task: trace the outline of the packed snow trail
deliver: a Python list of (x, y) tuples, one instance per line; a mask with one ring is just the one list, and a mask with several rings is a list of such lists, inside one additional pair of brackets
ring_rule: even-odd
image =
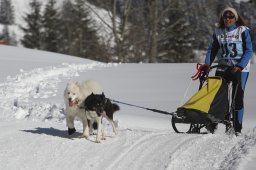
[[(1, 148), (0, 157), (2, 169), (22, 169), (26, 170), (33, 169), (89, 169), (93, 170), (108, 169), (146, 170), (167, 169), (182, 170), (191, 169), (195, 170), (198, 169), (202, 170), (207, 169), (215, 170), (220, 169), (236, 169), (237, 165), (225, 160), (237, 157), (241, 157), (245, 156), (243, 152), (246, 151), (255, 144), (255, 131), (248, 142), (243, 138), (230, 138), (224, 135), (196, 135), (178, 134), (166, 132), (155, 132), (139, 130), (124, 129), (120, 129), (118, 136), (108, 135), (107, 140), (100, 144), (94, 143), (95, 136), (90, 136), (89, 140), (78, 138), (82, 131), (80, 129), (76, 134), (71, 137), (67, 135), (66, 126), (61, 123), (50, 123), (23, 121), (16, 121), (14, 122), (1, 122), (0, 135), (0, 146), (6, 146)], [(233, 150), (231, 149), (245, 147), (248, 149), (237, 149)], [(251, 145), (244, 145), (240, 143), (246, 144), (251, 143)], [(233, 162), (236, 162), (240, 159), (237, 159)]]
[[(78, 138), (78, 133), (71, 138), (66, 134), (66, 128), (63, 124), (43, 123), (39, 123), (23, 121), (16, 121), (15, 123), (7, 122), (1, 123), (0, 136), (0, 146), (7, 146), (1, 150), (0, 155), (1, 164), (1, 168), (6, 169), (14, 169), (18, 167), (22, 169), (103, 169), (107, 167), (111, 169), (159, 169), (163, 169), (167, 164), (169, 160), (169, 153), (182, 146), (183, 143), (178, 141), (180, 140), (188, 142), (192, 139), (196, 136), (180, 136), (172, 142), (168, 137), (169, 135), (162, 133), (122, 129), (118, 137), (114, 137), (108, 136), (108, 138), (103, 144), (99, 144), (92, 142), (95, 137), (91, 136), (89, 140)], [(155, 161), (161, 157), (162, 161)], [(173, 145), (171, 151), (169, 145)], [(8, 134), (4, 133), (8, 131)]]
[[(117, 157), (107, 169), (109, 170), (116, 169), (122, 169), (125, 167), (128, 169), (146, 169), (150, 170), (159, 169), (165, 169), (170, 161), (172, 155), (175, 151), (186, 143), (188, 143), (193, 139), (197, 137), (193, 136), (189, 136), (179, 135), (174, 139), (170, 139), (170, 133), (148, 133), (139, 139), (130, 146), (126, 148), (124, 152), (120, 152), (123, 153)], [(161, 154), (161, 159), (158, 158)]]

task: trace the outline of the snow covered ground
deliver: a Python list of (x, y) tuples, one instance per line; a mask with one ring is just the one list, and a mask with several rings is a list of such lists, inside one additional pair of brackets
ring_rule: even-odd
[(216, 134), (199, 135), (195, 134), (176, 134), (171, 127), (171, 117), (146, 110), (120, 104), (121, 110), (114, 115), (114, 119), (119, 121), (119, 132), (116, 137), (111, 131), (111, 127), (106, 124), (107, 139), (100, 144), (94, 142), (96, 136), (92, 136), (87, 140), (78, 136), (82, 134), (82, 124), (78, 121), (74, 122), (78, 132), (68, 137), (65, 119), (63, 92), (68, 80), (81, 81), (93, 78), (102, 84), (106, 96), (116, 100), (145, 107), (169, 111), (173, 111), (197, 91), (198, 82), (191, 82), (189, 77), (195, 73), (195, 64), (106, 64), (69, 56), (15, 47), (0, 46), (0, 160), (0, 169), (10, 170), (53, 169), (75, 169), (100, 170), (105, 169), (112, 170), (116, 169), (125, 170), (155, 170), (166, 169), (170, 170), (195, 169), (255, 169), (256, 152), (256, 132), (255, 95), (256, 72), (255, 65), (252, 65), (245, 98), (246, 108), (244, 123), (243, 135), (238, 137), (224, 134), (224, 127), (220, 125)]

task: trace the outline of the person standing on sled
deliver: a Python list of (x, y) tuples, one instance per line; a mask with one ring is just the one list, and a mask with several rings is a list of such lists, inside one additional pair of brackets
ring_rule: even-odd
[[(210, 44), (206, 54), (205, 63), (207, 66), (211, 65), (217, 56), (219, 65), (227, 65), (231, 68), (217, 69), (215, 75), (217, 76), (221, 76), (230, 81), (232, 81), (233, 87), (233, 91), (237, 84), (238, 84), (237, 94), (235, 100), (235, 115), (237, 120), (235, 124), (234, 129), (237, 134), (241, 133), (243, 117), (244, 109), (244, 104), (243, 102), (245, 86), (249, 75), (250, 60), (252, 56), (252, 44), (249, 29), (245, 26), (245, 22), (238, 12), (234, 8), (228, 7), (221, 12), (218, 29), (216, 28), (212, 36)], [(210, 124), (210, 131), (214, 132), (217, 127), (217, 123)]]

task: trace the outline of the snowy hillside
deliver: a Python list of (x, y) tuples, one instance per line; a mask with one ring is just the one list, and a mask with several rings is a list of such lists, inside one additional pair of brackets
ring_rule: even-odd
[(47, 169), (85, 169), (98, 170), (107, 169), (112, 170), (116, 169), (125, 170), (158, 170), (166, 169), (171, 170), (204, 169), (255, 169), (256, 134), (255, 123), (256, 119), (255, 108), (255, 95), (256, 72), (255, 65), (252, 65), (246, 93), (246, 110), (244, 124), (243, 135), (238, 137), (224, 134), (224, 127), (220, 125), (216, 134), (199, 135), (193, 134), (175, 134), (171, 127), (170, 117), (145, 110), (120, 104), (121, 110), (114, 115), (114, 119), (119, 121), (119, 133), (115, 136), (112, 132), (110, 127), (106, 124), (107, 139), (99, 144), (94, 142), (96, 136), (90, 136), (88, 140), (79, 137), (82, 132), (82, 124), (78, 121), (74, 122), (77, 131), (73, 136), (68, 136), (65, 120), (63, 93), (68, 79), (83, 81), (89, 79), (95, 79), (102, 84), (106, 96), (113, 99), (138, 105), (168, 111), (173, 111), (190, 96), (197, 91), (198, 82), (192, 82), (187, 94), (183, 97), (190, 82), (190, 77), (195, 71), (195, 64), (105, 64), (68, 56), (45, 52), (5, 46), (0, 46), (0, 130), (0, 169), (16, 170)]

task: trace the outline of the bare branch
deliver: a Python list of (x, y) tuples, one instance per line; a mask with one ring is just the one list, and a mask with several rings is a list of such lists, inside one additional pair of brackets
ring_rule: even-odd
[(114, 28), (106, 22), (105, 21), (92, 7), (90, 5), (86, 4), (86, 5), (88, 8), (89, 9), (101, 20), (104, 24), (112, 30)]

